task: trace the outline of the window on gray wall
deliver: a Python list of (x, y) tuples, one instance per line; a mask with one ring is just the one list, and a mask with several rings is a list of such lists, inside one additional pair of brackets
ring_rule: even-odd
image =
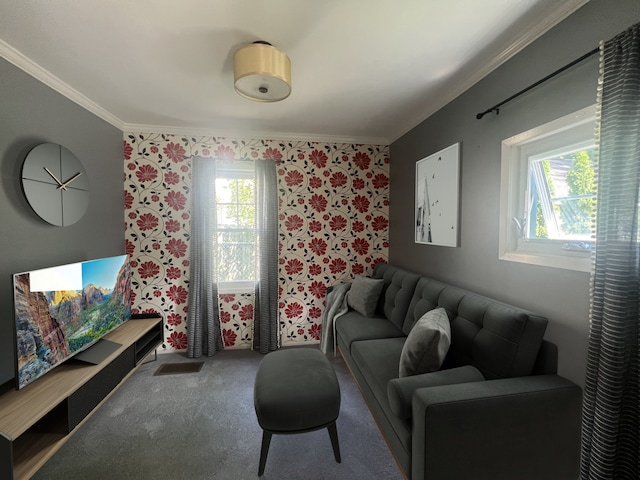
[(595, 120), (595, 105), (502, 141), (501, 205), (500, 218), (500, 259), (582, 271), (590, 271), (590, 257), (594, 246), (592, 227), (595, 216), (595, 175), (596, 163)]

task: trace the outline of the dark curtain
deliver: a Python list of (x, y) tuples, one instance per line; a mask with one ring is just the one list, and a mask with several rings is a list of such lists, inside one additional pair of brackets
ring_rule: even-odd
[(278, 303), (278, 204), (276, 166), (275, 162), (268, 160), (255, 161), (256, 197), (257, 261), (258, 277), (255, 289), (255, 313), (253, 329), (253, 348), (265, 353), (279, 348)]
[(638, 226), (638, 209), (640, 178), (640, 23), (605, 43), (601, 46), (601, 75), (598, 94), (599, 120), (599, 151), (596, 240), (596, 249), (593, 266), (588, 359), (583, 415), (581, 480), (593, 479), (637, 480), (640, 476), (640, 388), (639, 363), (640, 341), (639, 332), (640, 274)]
[(217, 287), (215, 258), (216, 224), (216, 210), (212, 207), (215, 203), (216, 160), (196, 157), (193, 161), (192, 170), (192, 197), (190, 255), (189, 307), (187, 319), (188, 357), (193, 358), (203, 355), (212, 356), (224, 348), (220, 327), (218, 294)]

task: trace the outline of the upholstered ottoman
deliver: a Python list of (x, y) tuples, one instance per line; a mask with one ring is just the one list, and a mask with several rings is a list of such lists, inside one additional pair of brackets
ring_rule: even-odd
[(256, 374), (254, 389), (254, 402), (257, 419), (263, 431), (262, 443), (258, 475), (263, 475), (272, 434), (296, 434), (327, 428), (329, 433), (336, 462), (341, 463), (336, 424), (340, 407), (340, 394), (339, 385), (334, 371), (328, 359), (320, 350), (303, 348), (293, 348), (280, 350), (267, 354), (262, 360)]

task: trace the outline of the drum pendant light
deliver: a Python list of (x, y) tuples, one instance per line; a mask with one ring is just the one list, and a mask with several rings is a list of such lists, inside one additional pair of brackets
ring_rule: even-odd
[(235, 90), (242, 96), (251, 100), (262, 102), (275, 102), (287, 98), (291, 92), (291, 64), (288, 55), (266, 42), (258, 41), (242, 47), (234, 53), (234, 82)]

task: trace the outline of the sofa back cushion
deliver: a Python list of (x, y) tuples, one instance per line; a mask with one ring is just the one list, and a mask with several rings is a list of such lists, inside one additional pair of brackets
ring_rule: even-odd
[(419, 275), (385, 263), (378, 263), (374, 268), (372, 278), (384, 278), (384, 285), (380, 297), (378, 305), (378, 309), (388, 320), (392, 322), (400, 329), (402, 329), (419, 277)]
[(547, 324), (547, 319), (517, 307), (505, 304), (422, 276), (418, 282), (402, 328), (407, 333), (424, 313), (434, 308), (441, 307), (446, 310), (451, 326), (451, 345), (442, 368), (452, 368), (467, 365), (472, 365), (479, 369), (486, 379), (505, 378), (530, 375), (533, 370)]

